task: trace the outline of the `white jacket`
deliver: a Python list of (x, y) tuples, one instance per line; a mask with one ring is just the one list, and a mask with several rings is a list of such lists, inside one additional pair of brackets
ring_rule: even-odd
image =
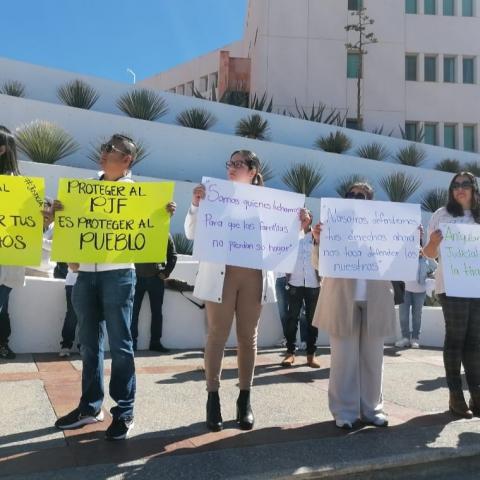
[(0, 285), (4, 285), (10, 288), (22, 287), (25, 283), (25, 268), (18, 266), (8, 266), (2, 265), (0, 268)]
[[(199, 269), (197, 275), (193, 294), (198, 298), (207, 301), (218, 303), (222, 303), (222, 296), (226, 265), (207, 262), (199, 262)], [(262, 291), (261, 304), (276, 303), (275, 284), (275, 279), (274, 272), (262, 270)], [(188, 210), (184, 225), (186, 238), (194, 241), (196, 225), (198, 208), (192, 204)]]

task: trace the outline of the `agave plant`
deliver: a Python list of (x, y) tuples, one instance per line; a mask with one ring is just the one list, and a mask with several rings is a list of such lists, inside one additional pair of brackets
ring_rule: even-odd
[[(110, 139), (106, 137), (102, 137), (96, 141), (90, 143), (89, 149), (87, 153), (87, 157), (93, 162), (98, 164), (100, 160), (101, 150), (101, 145)], [(130, 134), (122, 132), (121, 134), (133, 139), (135, 144), (137, 147), (137, 155), (135, 160), (132, 165), (132, 166), (136, 165), (146, 158), (150, 153), (146, 144), (142, 139), (134, 139)]]
[(80, 147), (78, 143), (66, 132), (54, 123), (46, 121), (36, 120), (19, 128), (16, 132), (16, 139), (18, 149), (34, 162), (49, 164), (54, 164), (59, 160), (76, 152)]
[(282, 177), (283, 183), (289, 187), (295, 192), (304, 194), (309, 197), (315, 188), (322, 184), (324, 180), (324, 176), (321, 168), (307, 163), (298, 163), (289, 168)]
[(461, 170), (461, 166), (459, 161), (455, 159), (448, 159), (448, 158), (439, 162), (435, 167), (436, 170), (445, 172), (456, 173), (460, 171)]
[[(327, 106), (320, 101), (317, 107), (314, 102), (312, 106), (310, 112), (306, 112), (304, 108), (298, 106), (296, 98), (295, 100), (296, 114), (289, 113), (290, 116), (301, 119), (321, 123), (342, 126), (344, 125), (347, 114), (346, 112), (342, 117), (342, 113), (334, 108), (329, 112), (327, 112)], [(284, 115), (286, 114), (286, 110), (284, 110)]]
[(215, 124), (217, 120), (215, 116), (206, 110), (201, 108), (191, 108), (180, 113), (176, 118), (176, 122), (180, 125), (191, 128), (203, 130), (208, 130)]
[(424, 150), (413, 143), (402, 148), (395, 154), (394, 158), (400, 163), (404, 165), (409, 166), (417, 167), (421, 165), (424, 161), (426, 157), (426, 154)]
[(422, 199), (421, 205), (422, 209), (428, 212), (434, 212), (441, 207), (446, 205), (448, 200), (448, 190), (443, 188), (438, 188), (429, 190), (425, 193)]
[(57, 97), (66, 105), (73, 107), (85, 109), (89, 109), (96, 103), (100, 96), (96, 89), (84, 81), (79, 79), (75, 79), (61, 86), (57, 90)]
[(390, 137), (393, 135), (394, 129), (390, 130), (390, 132), (386, 133), (384, 133), (384, 125), (382, 125), (380, 126), (374, 127), (371, 131), (372, 134), (383, 135)]
[(168, 109), (166, 101), (155, 92), (147, 89), (136, 89), (123, 94), (117, 101), (117, 107), (128, 116), (134, 118), (153, 121), (161, 117), (167, 113)]
[(327, 136), (320, 137), (315, 143), (316, 147), (327, 152), (336, 153), (340, 154), (350, 149), (352, 145), (351, 141), (347, 135), (340, 131), (335, 132), (335, 134), (332, 132)]
[(16, 97), (25, 97), (25, 86), (22, 82), (14, 80), (4, 82), (4, 83), (0, 89), (0, 94), (3, 94)]
[(468, 162), (464, 164), (462, 169), (465, 171), (471, 172), (473, 174), (477, 177), (480, 177), (480, 166), (477, 162), (473, 161), (472, 162)]
[(260, 173), (262, 176), (264, 182), (266, 182), (272, 179), (275, 175), (273, 170), (269, 163), (266, 161), (260, 161)]
[(396, 172), (381, 178), (378, 183), (385, 192), (390, 200), (394, 202), (405, 202), (417, 191), (421, 184), (421, 182), (418, 178), (408, 175), (403, 172)]
[(354, 183), (362, 182), (367, 182), (367, 179), (361, 175), (357, 174), (353, 174), (348, 176), (343, 177), (339, 180), (335, 189), (337, 193), (340, 197), (344, 198), (346, 194)]
[(264, 119), (258, 114), (252, 114), (252, 115), (240, 120), (237, 124), (235, 130), (235, 134), (239, 136), (260, 140), (268, 140), (269, 136), (269, 128), (268, 121)]
[(423, 142), (424, 138), (425, 138), (425, 134), (423, 124), (416, 132), (414, 138), (408, 138), (408, 136), (406, 131), (400, 124), (399, 127), (400, 133), (402, 139), (417, 142)]
[(172, 237), (178, 254), (188, 255), (192, 255), (193, 249), (193, 241), (188, 239), (183, 233), (174, 233)]
[(360, 147), (356, 150), (356, 154), (360, 157), (368, 159), (382, 161), (387, 159), (390, 155), (389, 151), (384, 145), (374, 142)]

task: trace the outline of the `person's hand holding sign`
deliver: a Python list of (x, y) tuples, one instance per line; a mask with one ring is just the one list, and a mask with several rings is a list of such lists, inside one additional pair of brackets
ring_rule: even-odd
[(320, 235), (322, 230), (323, 224), (320, 222), (319, 221), (312, 229), (312, 235), (314, 239), (315, 243), (319, 244)]
[(193, 193), (192, 200), (192, 204), (196, 207), (200, 206), (199, 205), (200, 201), (204, 199), (206, 195), (206, 190), (204, 185), (203, 184), (199, 184), (194, 188)]
[(176, 202), (172, 201), (166, 205), (166, 209), (170, 216), (173, 216), (176, 210)]

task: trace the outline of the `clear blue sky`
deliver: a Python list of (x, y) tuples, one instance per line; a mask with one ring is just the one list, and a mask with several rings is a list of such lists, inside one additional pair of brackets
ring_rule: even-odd
[(130, 83), (132, 77), (126, 71), (127, 66), (134, 70), (138, 80), (159, 72), (220, 47), (242, 37), (248, 0), (11, 0), (0, 0), (1, 35), (0, 56), (23, 61)]

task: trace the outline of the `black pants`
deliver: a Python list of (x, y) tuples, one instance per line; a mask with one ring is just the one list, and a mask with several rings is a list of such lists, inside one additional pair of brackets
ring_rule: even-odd
[(480, 299), (472, 298), (451, 297), (440, 293), (439, 298), (442, 307), (445, 323), (444, 362), (448, 387), (450, 391), (462, 391), (461, 366), (463, 362), (467, 382), (470, 392), (480, 392)]
[(11, 333), (10, 319), (8, 309), (8, 295), (2, 308), (0, 304), (0, 344), (7, 344)]
[(312, 326), (313, 317), (319, 294), (320, 288), (297, 287), (291, 286), (288, 292), (288, 314), (286, 328), (287, 351), (290, 353), (295, 353), (295, 344), (300, 313), (303, 303), (305, 303), (305, 308), (306, 320), (308, 328), (308, 332), (306, 341), (307, 345), (307, 355), (315, 354), (316, 348), (316, 342), (318, 335), (318, 329)]
[(72, 300), (72, 296), (73, 286), (68, 284), (65, 288), (66, 300), (67, 308), (63, 326), (62, 331), (62, 339), (61, 344), (62, 348), (72, 348), (75, 337), (75, 335), (77, 324), (77, 317), (73, 307)]

